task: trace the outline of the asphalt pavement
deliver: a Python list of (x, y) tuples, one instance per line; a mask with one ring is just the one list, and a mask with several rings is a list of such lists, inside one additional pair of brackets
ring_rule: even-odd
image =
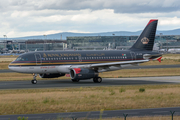
[(128, 117), (139, 116), (163, 116), (168, 115), (171, 120), (171, 112), (174, 112), (174, 115), (180, 115), (180, 107), (172, 107), (170, 108), (159, 108), (145, 109), (141, 109), (123, 110), (119, 110), (103, 111), (102, 115), (100, 112), (100, 111), (81, 112), (72, 112), (56, 113), (38, 114), (30, 114), (12, 115), (2, 115), (0, 116), (0, 120), (14, 120), (18, 118), (19, 116), (22, 117), (28, 117), (28, 120), (55, 120), (59, 118), (59, 119), (66, 118), (73, 118), (72, 120), (77, 118), (77, 119), (78, 120), (78, 118), (101, 118), (100, 117), (101, 114), (102, 118), (122, 117), (124, 117), (124, 115), (127, 115), (127, 120), (128, 120)]
[[(69, 79), (59, 80), (50, 80), (52, 79), (44, 80), (40, 80), (36, 83), (38, 84), (32, 84), (31, 81), (0, 81), (0, 90), (7, 89), (27, 89), (44, 88), (63, 88), (80, 87), (87, 87), (104, 86), (114, 86), (131, 85), (138, 85), (155, 84), (153, 85), (159, 84), (163, 84), (174, 83), (178, 82), (178, 80), (180, 76), (173, 76), (176, 78), (170, 77), (172, 78), (166, 79), (166, 77), (146, 77), (128, 78), (103, 78), (103, 79), (102, 83), (94, 83), (92, 79), (86, 80), (82, 80), (78, 82), (73, 82)], [(163, 79), (158, 81), (157, 80), (161, 78)], [(173, 79), (175, 79), (175, 81), (171, 81)], [(170, 80), (168, 79), (172, 79)]]

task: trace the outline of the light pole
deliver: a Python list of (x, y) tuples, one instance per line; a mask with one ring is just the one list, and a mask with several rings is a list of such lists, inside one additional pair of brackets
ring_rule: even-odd
[(113, 41), (112, 48), (115, 49), (115, 36), (114, 38), (115, 34), (111, 34), (113, 35)]
[(44, 52), (46, 49), (45, 42), (46, 36), (47, 35), (43, 35), (44, 37)]
[(4, 37), (4, 47), (6, 51), (6, 47), (7, 35), (3, 35)]
[(160, 33), (160, 41), (161, 39), (161, 38), (163, 34), (164, 33)]

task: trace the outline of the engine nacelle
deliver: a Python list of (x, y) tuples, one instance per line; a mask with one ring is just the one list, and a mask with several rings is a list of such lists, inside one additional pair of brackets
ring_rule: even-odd
[(50, 73), (48, 74), (40, 74), (38, 75), (42, 78), (55, 78), (66, 75), (63, 73)]
[(88, 79), (96, 77), (98, 77), (98, 73), (93, 70), (89, 69), (79, 68), (74, 68), (70, 70), (70, 75), (72, 79), (82, 80), (83, 79)]

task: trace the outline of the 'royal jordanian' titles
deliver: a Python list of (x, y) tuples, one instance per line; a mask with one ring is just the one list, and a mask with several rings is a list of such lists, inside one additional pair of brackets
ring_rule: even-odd
[[(70, 76), (73, 82), (77, 82), (80, 80), (90, 79), (93, 78), (94, 83), (98, 83), (102, 82), (102, 78), (98, 76), (98, 73), (103, 72), (117, 70), (127, 67), (132, 66), (136, 66), (140, 64), (141, 63), (148, 62), (149, 60), (157, 58), (161, 56), (160, 54), (156, 52), (152, 52), (156, 32), (157, 24), (158, 20), (150, 20), (146, 27), (145, 28), (132, 47), (128, 50), (118, 51), (120, 50), (108, 51), (43, 51), (31, 52), (20, 55), (17, 59), (9, 64), (9, 69), (10, 69), (17, 72), (24, 73), (29, 73), (34, 75), (33, 79), (31, 82), (34, 84), (38, 83), (37, 82), (36, 77), (38, 73), (40, 77), (45, 78), (53, 78), (63, 76), (66, 74), (70, 74)], [(157, 59), (160, 61), (161, 58)]]

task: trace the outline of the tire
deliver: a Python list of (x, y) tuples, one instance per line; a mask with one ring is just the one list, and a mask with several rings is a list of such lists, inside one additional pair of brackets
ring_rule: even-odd
[(101, 83), (102, 82), (102, 78), (100, 77), (96, 77), (94, 78), (93, 79), (94, 83)]
[(31, 83), (33, 84), (37, 84), (37, 80), (32, 80)]
[(97, 83), (101, 83), (102, 82), (102, 78), (100, 77), (97, 78)]

